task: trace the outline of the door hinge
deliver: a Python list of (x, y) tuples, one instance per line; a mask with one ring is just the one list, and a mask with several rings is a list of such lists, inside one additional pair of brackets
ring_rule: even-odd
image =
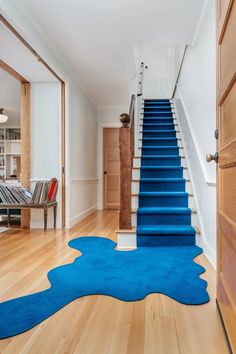
[(66, 167), (62, 166), (62, 174), (65, 174), (65, 168)]

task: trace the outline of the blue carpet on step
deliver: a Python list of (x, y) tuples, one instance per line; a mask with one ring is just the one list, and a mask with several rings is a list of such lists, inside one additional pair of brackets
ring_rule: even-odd
[(170, 247), (183, 246), (195, 246), (195, 230), (191, 224), (191, 215), (192, 211), (189, 207), (189, 195), (186, 191), (186, 181), (182, 164), (182, 159), (180, 154), (183, 150), (179, 147), (178, 135), (176, 131), (176, 121), (173, 117), (171, 103), (169, 100), (145, 100), (142, 125), (142, 139), (141, 162), (137, 217), (137, 243), (139, 247), (151, 247), (166, 246)]
[(80, 237), (69, 242), (70, 247), (82, 252), (82, 256), (77, 257), (73, 263), (57, 267), (48, 272), (48, 278), (51, 285), (48, 289), (34, 294), (28, 295), (0, 303), (0, 338), (6, 338), (23, 332), (35, 326), (75, 299), (88, 295), (107, 295), (125, 301), (135, 301), (140, 300), (152, 293), (162, 293), (184, 304), (193, 305), (207, 303), (209, 299), (206, 289), (208, 283), (198, 276), (206, 270), (192, 260), (203, 251), (198, 246), (166, 247), (142, 247), (128, 252), (115, 250), (116, 243), (109, 239), (101, 237)]

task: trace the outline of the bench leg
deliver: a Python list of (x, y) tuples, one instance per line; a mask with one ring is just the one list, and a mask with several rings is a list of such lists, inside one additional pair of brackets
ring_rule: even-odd
[(48, 231), (47, 230), (47, 226), (48, 212), (48, 208), (44, 208), (44, 232)]
[(56, 229), (57, 217), (57, 204), (56, 204), (53, 209), (54, 213), (54, 231)]
[(8, 225), (9, 228), (10, 226), (10, 209), (7, 209)]

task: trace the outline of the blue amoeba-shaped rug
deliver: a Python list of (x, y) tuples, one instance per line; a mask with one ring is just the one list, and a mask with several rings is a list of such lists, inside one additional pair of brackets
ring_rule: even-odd
[(72, 264), (60, 266), (48, 272), (48, 278), (51, 284), (50, 288), (34, 294), (21, 297), (0, 303), (0, 338), (6, 338), (23, 332), (33, 327), (53, 314), (67, 304), (80, 297), (88, 295), (108, 295), (124, 301), (135, 301), (140, 300), (152, 293), (162, 293), (184, 304), (196, 305), (205, 303), (210, 300), (206, 290), (207, 282), (198, 276), (206, 270), (201, 266), (195, 263), (193, 259), (202, 252), (201, 248), (194, 246), (177, 247), (141, 248), (127, 252), (114, 250), (116, 243), (109, 239), (98, 237), (81, 237), (68, 242), (71, 247), (81, 251), (83, 255), (76, 258)]

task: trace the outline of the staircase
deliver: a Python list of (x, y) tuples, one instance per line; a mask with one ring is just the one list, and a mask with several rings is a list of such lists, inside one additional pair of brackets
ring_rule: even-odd
[(137, 246), (162, 246), (191, 245), (195, 244), (195, 230), (191, 225), (191, 217), (192, 211), (189, 207), (189, 193), (186, 192), (186, 178), (184, 178), (184, 168), (181, 163), (180, 149), (178, 145), (178, 140), (173, 117), (171, 103), (169, 100), (144, 100), (144, 108), (143, 121), (141, 122), (142, 130), (142, 135), (140, 139), (141, 149), (141, 163), (139, 177), (139, 192), (137, 195), (137, 225), (136, 229), (137, 241)]

